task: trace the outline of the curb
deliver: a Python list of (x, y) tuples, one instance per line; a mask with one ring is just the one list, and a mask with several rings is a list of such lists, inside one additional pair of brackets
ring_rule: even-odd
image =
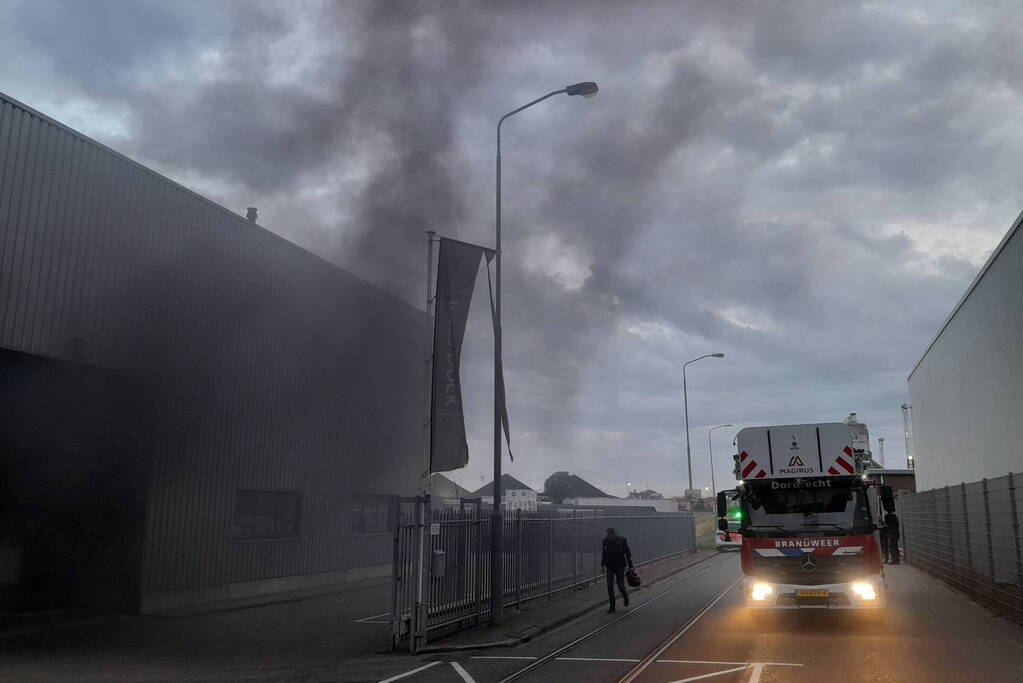
[[(603, 607), (606, 600), (602, 600), (570, 613), (549, 624), (541, 626), (535, 626), (527, 633), (521, 636), (510, 637), (499, 640), (480, 643), (447, 645), (426, 645), (418, 649), (416, 654), (433, 654), (449, 652), (457, 652), (508, 647), (513, 647), (528, 642), (535, 637), (550, 632)], [(679, 568), (672, 572), (643, 585), (644, 590), (683, 571), (703, 563), (717, 556), (713, 554)]]

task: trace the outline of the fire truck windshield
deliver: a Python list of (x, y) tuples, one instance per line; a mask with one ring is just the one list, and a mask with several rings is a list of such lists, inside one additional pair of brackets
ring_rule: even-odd
[(777, 529), (784, 529), (785, 533), (798, 532), (812, 532), (829, 534), (858, 533), (868, 533), (871, 529), (871, 517), (865, 492), (862, 488), (845, 487), (836, 489), (821, 489), (807, 488), (780, 490), (762, 489), (752, 491), (745, 502), (746, 526), (752, 528), (763, 527), (773, 535), (777, 533)]

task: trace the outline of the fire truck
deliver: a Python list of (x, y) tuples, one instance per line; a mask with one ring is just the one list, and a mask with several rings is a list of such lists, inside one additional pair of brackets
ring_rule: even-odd
[(718, 529), (729, 534), (729, 518), (739, 517), (742, 546), (740, 551), (745, 605), (755, 610), (873, 610), (877, 618), (883, 618), (886, 588), (876, 523), (881, 510), (895, 510), (891, 488), (874, 486), (863, 473), (869, 458), (853, 450), (851, 427), (843, 422), (744, 428), (737, 435), (736, 475), (742, 483), (736, 490), (719, 492), (717, 501)]

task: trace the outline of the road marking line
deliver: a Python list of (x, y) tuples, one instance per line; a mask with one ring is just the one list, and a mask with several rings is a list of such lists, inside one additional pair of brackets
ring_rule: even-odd
[(672, 645), (678, 640), (693, 626), (721, 599), (736, 586), (743, 578), (739, 577), (722, 591), (702, 610), (681, 629), (674, 634), (653, 652), (649, 655), (624, 677), (618, 683), (631, 683), (656, 660)]
[[(555, 659), (562, 653), (610, 628), (622, 620), (636, 614), (646, 607), (690, 583), (700, 576), (729, 563), (730, 562), (714, 562), (710, 559), (710, 565), (701, 571), (689, 576), (673, 586), (643, 602), (621, 616), (559, 648), (537, 659), (532, 663), (502, 679), (499, 683), (509, 683), (519, 678), (535, 668)], [(678, 574), (686, 572), (698, 565), (692, 565), (679, 571)], [(739, 583), (741, 577), (734, 582)]]
[[(686, 683), (750, 669), (752, 673), (746, 683), (759, 683), (763, 670), (765, 666), (789, 666), (802, 667), (802, 664), (764, 662), (758, 662), (754, 663), (746, 663), (742, 666), (724, 670), (677, 680), (669, 683)], [(706, 663), (704, 662), (687, 662), (690, 663)]]
[(687, 664), (706, 664), (729, 665), (748, 665), (750, 662), (726, 661), (715, 661), (693, 660), (684, 660), (660, 659), (656, 663)]
[(391, 683), (398, 680), (403, 679), (442, 663), (439, 661), (435, 661), (428, 664), (404, 673), (380, 681), (379, 683)]
[(378, 614), (355, 620), (355, 623), (391, 623), (388, 621), (372, 621), (384, 616), (389, 616), (391, 612), (383, 612), (385, 613)]
[(701, 680), (744, 670), (751, 667), (748, 665), (745, 665), (733, 668), (710, 673), (672, 681), (669, 683), (687, 683), (693, 681)]
[(470, 659), (481, 659), (504, 660), (534, 660), (538, 658), (534, 656), (471, 656)]
[(457, 662), (451, 661), (449, 663), (454, 670), (458, 673), (465, 683), (476, 683), (475, 681), (461, 665)]
[(611, 658), (599, 658), (577, 657), (557, 657), (556, 660), (561, 661), (572, 661), (595, 662), (639, 662), (639, 659)]
[(780, 666), (801, 667), (805, 664), (795, 663), (767, 662), (749, 662), (727, 661), (684, 660), (660, 659), (656, 663), (671, 663), (694, 664), (746, 665), (751, 666), (757, 664), (761, 664), (767, 666)]

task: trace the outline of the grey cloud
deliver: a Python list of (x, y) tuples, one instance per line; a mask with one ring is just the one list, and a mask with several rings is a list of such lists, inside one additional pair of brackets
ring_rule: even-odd
[[(680, 361), (711, 350), (727, 350), (728, 359), (701, 369), (691, 405), (694, 422), (838, 419), (853, 409), (885, 431), (896, 423), (905, 374), (977, 269), (958, 253), (926, 253), (906, 234), (889, 235), (898, 223), (943, 225), (958, 210), (977, 217), (978, 239), (992, 239), (1004, 208), (1020, 201), (1011, 180), (1023, 143), (1009, 123), (992, 120), (979, 102), (996, 91), (1007, 114), (1023, 114), (1014, 39), (1015, 11), (977, 10), (972, 30), (921, 4), (932, 24), (912, 22), (895, 8), (817, 2), (608, 4), (530, 2), (498, 5), (439, 2), (185, 5), (133, 5), (103, 25), (79, 2), (54, 10), (22, 4), (14, 15), (65, 96), (131, 111), (127, 151), (144, 162), (214, 180), (231, 206), (259, 205), (269, 226), (413, 302), (423, 299), (425, 229), (491, 244), (493, 237), (493, 126), (504, 111), (574, 80), (597, 79), (603, 93), (590, 103), (562, 97), (521, 115), (506, 127), (505, 339), (513, 426), (537, 452), (518, 459), (515, 472), (539, 483), (548, 465), (611, 478), (624, 447), (656, 477), (678, 480)], [(473, 398), (471, 479), (486, 465), (488, 433), (489, 331), (485, 318), (469, 331), (466, 390)], [(529, 240), (553, 234), (592, 271), (579, 290), (567, 289), (523, 260)], [(272, 48), (290, 40), (314, 47), (292, 81), (274, 76), (296, 57)], [(169, 70), (176, 59), (193, 70), (203, 49), (221, 55), (217, 75)], [(663, 326), (664, 335), (645, 338), (622, 330), (632, 322)], [(81, 31), (63, 46), (49, 39), (77, 21)], [(625, 440), (597, 439), (601, 430), (625, 432)], [(329, 197), (315, 206), (303, 198), (312, 190)], [(17, 74), (0, 66), (0, 77), (17, 84)]]
[(130, 7), (113, 0), (101, 0), (87, 3), (65, 2), (34, 2), (23, 0), (15, 2), (9, 11), (16, 20), (17, 42), (31, 51), (33, 58), (47, 61), (56, 72), (70, 81), (88, 85), (93, 94), (111, 94), (117, 89), (135, 87), (140, 69), (198, 47), (203, 33), (200, 18), (206, 15), (200, 3), (184, 2), (170, 6), (166, 3), (150, 1), (135, 2)]

